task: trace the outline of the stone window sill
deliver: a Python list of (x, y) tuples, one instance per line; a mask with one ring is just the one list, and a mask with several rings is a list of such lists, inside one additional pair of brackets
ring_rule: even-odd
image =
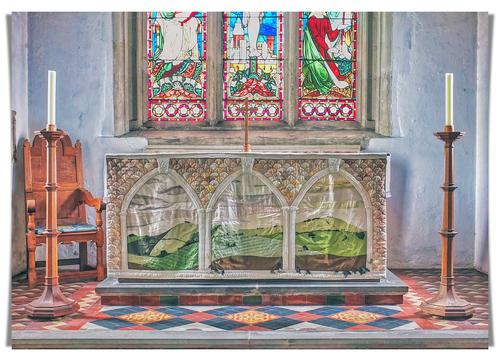
[[(285, 151), (338, 152), (359, 152), (365, 148), (371, 138), (379, 138), (384, 137), (370, 129), (353, 128), (339, 129), (320, 129), (297, 127), (286, 129), (273, 129), (251, 128), (249, 133), (251, 149), (255, 151)], [(195, 150), (200, 151), (233, 151), (241, 149), (243, 142), (243, 130), (233, 127), (229, 128), (215, 127), (205, 127), (207, 128), (179, 129), (144, 129), (131, 131), (121, 137), (142, 137), (147, 139), (148, 145), (145, 151), (161, 151), (166, 150), (189, 151)]]

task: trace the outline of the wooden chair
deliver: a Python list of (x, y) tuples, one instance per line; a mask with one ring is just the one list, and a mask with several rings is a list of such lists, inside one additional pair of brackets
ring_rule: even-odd
[[(81, 143), (77, 139), (74, 148), (69, 137), (66, 133), (57, 146), (58, 213), (58, 228), (60, 233), (58, 240), (64, 244), (79, 242), (79, 259), (75, 259), (80, 269), (75, 272), (61, 272), (61, 279), (81, 279), (95, 277), (99, 281), (104, 279), (104, 256), (103, 252), (104, 240), (104, 233), (102, 225), (102, 213), (106, 207), (105, 203), (99, 198), (94, 198), (90, 192), (84, 188), (81, 147)], [(29, 287), (33, 287), (37, 282), (36, 266), (35, 253), (36, 247), (46, 242), (43, 232), (45, 228), (46, 189), (45, 191), (47, 152), (45, 139), (40, 135), (35, 135), (32, 146), (27, 138), (24, 143), (25, 190), (27, 215), (27, 229), (26, 238), (28, 254), (28, 281)], [(97, 266), (94, 270), (88, 266), (87, 253), (87, 243), (92, 241), (96, 243), (97, 249)], [(94, 207), (95, 211), (95, 225), (87, 224), (86, 206)], [(59, 262), (60, 265), (69, 263), (64, 260)], [(41, 281), (44, 277), (38, 277)]]

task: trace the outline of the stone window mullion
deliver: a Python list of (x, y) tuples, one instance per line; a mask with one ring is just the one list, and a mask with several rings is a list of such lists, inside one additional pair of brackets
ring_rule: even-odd
[(222, 39), (223, 19), (222, 12), (207, 12), (207, 58), (206, 62), (207, 70), (206, 87), (207, 121), (210, 126), (214, 126), (223, 119), (222, 110), (223, 85), (222, 81), (223, 75), (223, 54)]
[(298, 12), (287, 12), (284, 16), (284, 55), (285, 60), (284, 67), (284, 97), (283, 101), (284, 115), (285, 122), (292, 127), (296, 124), (298, 117), (298, 93), (297, 89), (298, 83)]

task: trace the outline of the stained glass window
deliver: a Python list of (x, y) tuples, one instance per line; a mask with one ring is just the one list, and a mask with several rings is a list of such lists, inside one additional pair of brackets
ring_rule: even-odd
[(278, 120), (282, 119), (283, 48), (283, 14), (278, 12), (226, 12), (224, 16), (224, 84), (223, 96), (224, 108), (224, 119), (229, 120), (243, 120), (245, 115), (243, 100), (247, 98), (251, 99), (251, 105), (249, 111), (249, 120)]
[(356, 81), (357, 13), (351, 12), (301, 12), (299, 21), (299, 119), (304, 120), (351, 121), (356, 120)]
[(178, 120), (201, 121), (205, 119), (206, 113), (206, 21), (206, 14), (199, 12), (149, 12), (147, 22), (148, 89), (148, 119), (154, 121), (167, 121)]

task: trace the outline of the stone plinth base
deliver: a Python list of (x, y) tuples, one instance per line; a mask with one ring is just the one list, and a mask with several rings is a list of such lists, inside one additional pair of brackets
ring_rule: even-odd
[(456, 349), (488, 349), (489, 337), (487, 330), (468, 330), (464, 331), (448, 330), (404, 330), (362, 331), (311, 332), (305, 331), (209, 331), (199, 331), (193, 330), (169, 332), (152, 330), (87, 330), (66, 332), (46, 330), (40, 331), (12, 331), (12, 348), (17, 349), (80, 349), (84, 348), (107, 349), (253, 349), (405, 349), (418, 349), (422, 348), (435, 349), (451, 348)]
[(178, 280), (167, 282), (136, 282), (108, 278), (99, 284), (96, 289), (96, 293), (101, 296), (101, 304), (106, 305), (139, 305), (148, 306), (171, 305), (332, 305), (399, 304), (403, 303), (403, 296), (408, 290), (408, 286), (389, 270), (386, 278), (382, 280), (352, 281), (340, 281), (254, 280), (245, 281), (237, 280), (206, 281), (200, 280)]

